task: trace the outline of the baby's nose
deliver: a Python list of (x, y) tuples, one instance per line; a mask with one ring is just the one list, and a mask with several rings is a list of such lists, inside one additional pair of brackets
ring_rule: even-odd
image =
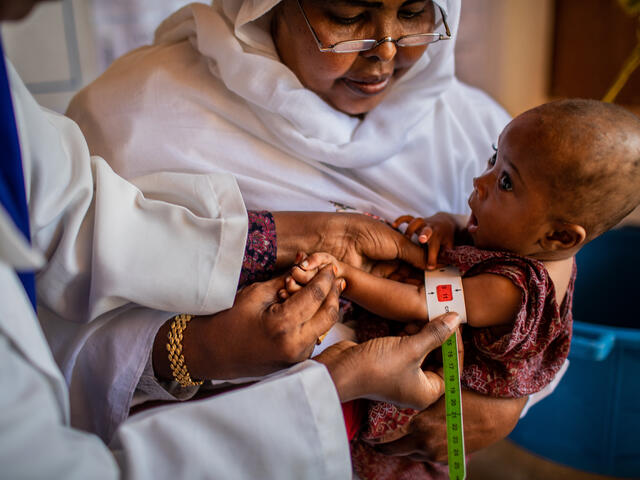
[(482, 181), (482, 177), (474, 177), (473, 180), (473, 184), (474, 188), (477, 192), (478, 197), (483, 198), (485, 193), (485, 189)]

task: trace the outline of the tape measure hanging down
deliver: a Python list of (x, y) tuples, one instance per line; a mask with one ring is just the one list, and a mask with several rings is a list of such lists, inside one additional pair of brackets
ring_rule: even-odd
[[(466, 468), (463, 423), (461, 403), (460, 369), (459, 365), (457, 337), (454, 333), (442, 346), (444, 379), (445, 383), (446, 420), (449, 473), (450, 480), (464, 480), (466, 476)], [(466, 323), (466, 313), (461, 275), (453, 265), (433, 271), (425, 271), (425, 293), (427, 307), (430, 319), (448, 312), (457, 312), (461, 318), (462, 323)]]

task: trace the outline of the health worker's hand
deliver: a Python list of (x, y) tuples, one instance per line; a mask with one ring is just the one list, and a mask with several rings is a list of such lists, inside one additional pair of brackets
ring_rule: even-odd
[(344, 341), (331, 346), (313, 359), (326, 365), (333, 379), (341, 401), (345, 402), (357, 398), (366, 398), (391, 402), (398, 405), (421, 409), (430, 405), (441, 397), (444, 392), (444, 381), (441, 375), (432, 371), (423, 371), (421, 366), (428, 353), (437, 348), (456, 330), (460, 322), (460, 317), (455, 313), (449, 313), (438, 317), (427, 324), (417, 334), (399, 337), (379, 337), (360, 344)]
[(369, 272), (375, 260), (401, 260), (423, 270), (426, 268), (426, 256), (422, 249), (400, 233), (381, 221), (366, 215), (353, 213), (303, 212), (272, 212), (276, 225), (276, 233), (278, 242), (276, 268), (286, 268), (293, 263), (298, 251), (303, 251), (308, 254), (319, 251), (330, 253), (338, 260)]
[[(279, 276), (268, 281), (251, 284), (238, 292), (233, 307), (214, 315), (194, 317), (185, 329), (182, 342), (185, 362), (192, 379), (224, 379), (264, 375), (309, 358), (318, 338), (332, 327), (338, 319), (339, 297), (344, 287), (344, 280), (336, 278), (332, 266), (327, 266), (295, 294), (284, 300), (278, 297), (277, 292), (284, 288), (284, 276)], [(169, 329), (170, 320), (159, 330), (154, 344), (153, 361), (156, 376), (168, 379), (172, 378), (165, 346)]]

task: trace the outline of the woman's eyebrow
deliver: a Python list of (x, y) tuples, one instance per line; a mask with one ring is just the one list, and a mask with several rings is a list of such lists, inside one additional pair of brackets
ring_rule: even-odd
[(402, 7), (407, 6), (416, 3), (422, 3), (426, 4), (430, 2), (427, 0), (408, 0), (404, 2), (403, 1)]
[[(380, 8), (383, 6), (383, 2), (378, 1), (356, 0), (331, 0), (328, 2), (319, 2), (322, 3), (329, 3), (335, 5), (357, 6), (361, 7), (374, 8)], [(411, 0), (409, 1), (415, 1)]]
[[(354, 0), (330, 0), (327, 2), (320, 2), (323, 3), (329, 3), (335, 5), (339, 5), (356, 6), (370, 8), (379, 8), (383, 7), (384, 3), (380, 1)], [(408, 0), (402, 3), (402, 7), (416, 3), (427, 3), (427, 0)]]

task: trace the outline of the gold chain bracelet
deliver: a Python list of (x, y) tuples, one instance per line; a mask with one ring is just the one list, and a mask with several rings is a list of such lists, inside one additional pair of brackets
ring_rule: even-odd
[(170, 331), (168, 334), (169, 343), (166, 344), (170, 366), (174, 378), (182, 387), (197, 386), (202, 385), (204, 381), (194, 381), (188, 372), (182, 350), (183, 331), (185, 330), (187, 324), (193, 317), (187, 314), (181, 314), (175, 316), (170, 326)]

